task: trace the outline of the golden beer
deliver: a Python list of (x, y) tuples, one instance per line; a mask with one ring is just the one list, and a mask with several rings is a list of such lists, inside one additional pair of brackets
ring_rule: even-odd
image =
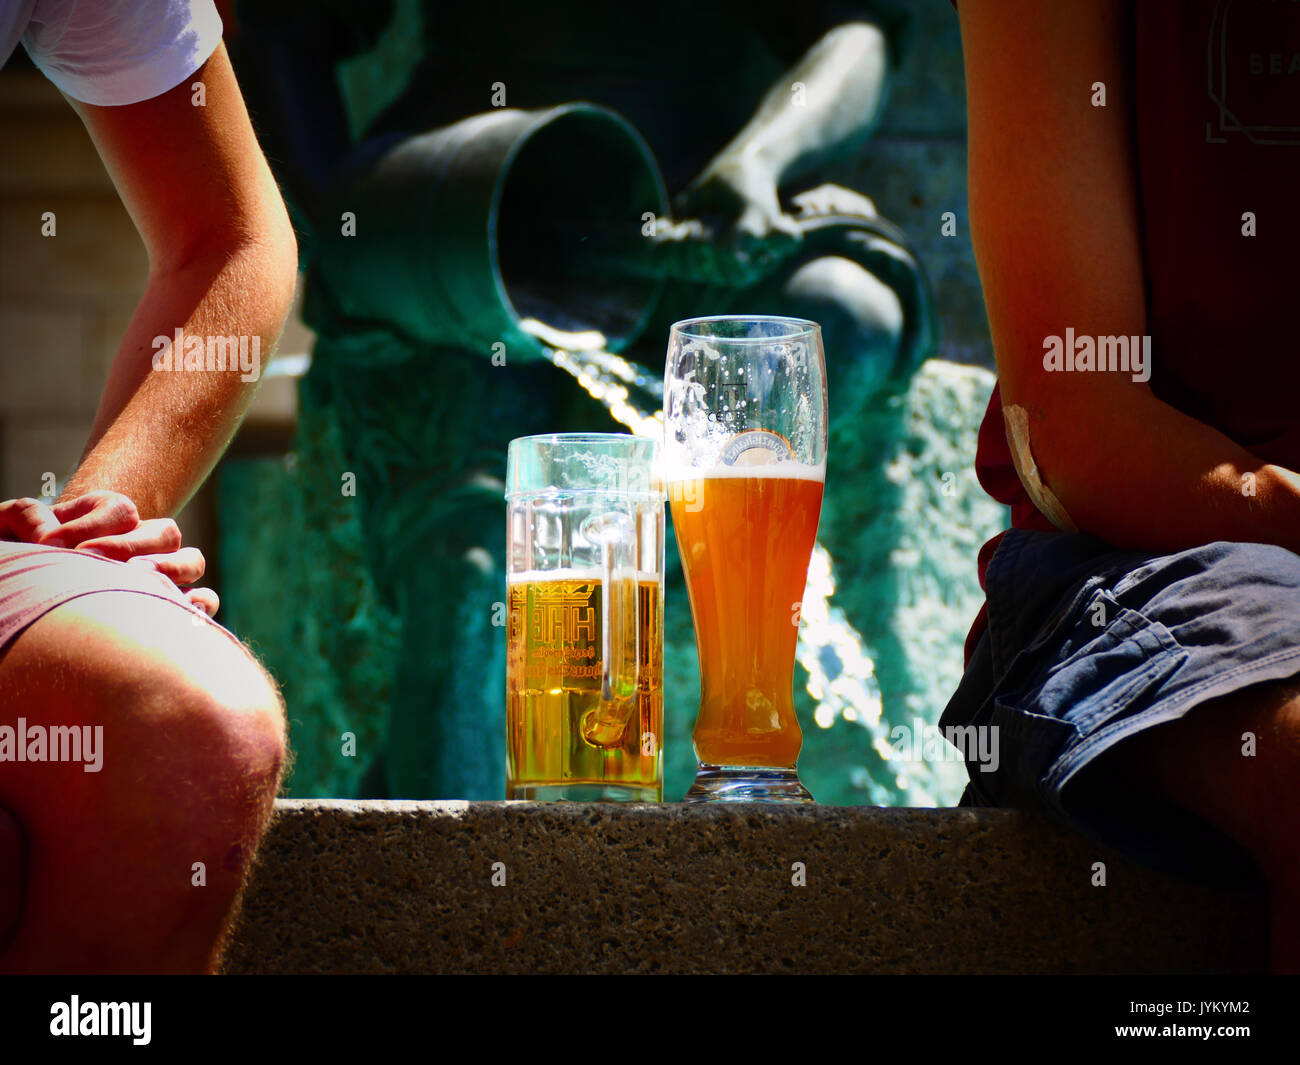
[(627, 608), (612, 616), (611, 646), (637, 650), (636, 687), (603, 697), (602, 581), (599, 571), (550, 570), (510, 574), (508, 588), (508, 656), (507, 673), (508, 799), (662, 800), (662, 693), (661, 689), (662, 621), (661, 590), (658, 575), (641, 575), (625, 597)]
[(724, 466), (700, 470), (698, 475), (673, 479), (669, 486), (673, 522), (687, 580), (701, 669), (701, 705), (693, 736), (699, 762), (715, 766), (794, 767), (803, 741), (793, 706), (793, 676), (800, 606), (819, 520), (824, 484), (824, 467), (784, 462), (752, 466)]

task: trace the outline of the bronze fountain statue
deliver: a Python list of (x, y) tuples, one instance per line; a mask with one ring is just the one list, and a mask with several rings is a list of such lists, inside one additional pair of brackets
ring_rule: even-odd
[[(282, 1), (245, 4), (235, 58), (255, 122), (293, 210), (309, 272), (304, 315), (319, 337), (302, 387), (295, 475), (306, 527), (312, 530), (303, 621), (324, 671), (297, 675), (288, 661), (278, 670), (301, 720), (320, 710), (328, 723), (315, 742), (297, 740), (300, 762), (337, 756), (339, 733), (361, 736), (368, 755), (350, 782), (363, 795), (419, 798), (500, 798), (503, 757), (503, 473), (506, 442), (529, 432), (617, 429), (606, 407), (561, 368), (557, 352), (623, 353), (624, 393), (653, 410), (669, 323), (700, 314), (765, 313), (815, 318), (824, 328), (836, 469), (828, 479), (822, 538), (836, 555), (870, 470), (880, 463), (881, 398), (902, 389), (936, 343), (929, 285), (906, 239), (862, 194), (825, 179), (861, 155), (877, 125), (907, 25), (894, 3), (803, 5), (674, 0), (632, 12), (585, 0), (551, 6)], [(693, 647), (681, 576), (670, 559), (668, 598), (681, 605), (667, 631), (666, 695), (691, 682)], [(689, 750), (689, 720), (664, 741)]]

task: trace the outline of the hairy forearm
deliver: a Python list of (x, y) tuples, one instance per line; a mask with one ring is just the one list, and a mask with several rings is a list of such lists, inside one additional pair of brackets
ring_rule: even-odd
[[(1148, 390), (1120, 385), (1098, 393), (1085, 386), (1041, 392), (1045, 397), (1039, 405), (1028, 404), (1030, 445), (1042, 476), (1078, 528), (1124, 548), (1173, 552), (1218, 540), (1272, 543), (1300, 553), (1300, 474), (1241, 447), (1219, 431), (1156, 399)], [(1091, 412), (1087, 419), (1079, 418), (1081, 408)]]
[[(259, 382), (247, 370), (255, 351), (258, 378), (269, 361), (291, 302), (294, 273), (292, 241), (271, 241), (210, 253), (163, 273), (152, 274), (114, 361), (83, 458), (62, 495), (66, 499), (96, 488), (120, 492), (134, 500), (142, 518), (170, 515), (180, 509), (207, 476), (233, 436)], [(171, 370), (155, 369), (155, 356), (165, 350), (155, 338), (163, 337), (174, 345), (176, 329), (204, 344), (204, 369), (186, 369), (186, 348), (173, 350)], [(207, 369), (209, 338), (243, 337), (244, 368)], [(226, 356), (225, 344), (216, 343), (213, 355)]]
[(864, 145), (875, 126), (885, 91), (888, 57), (884, 36), (877, 28), (864, 22), (841, 25), (824, 36), (803, 58), (769, 89), (752, 119), (718, 156), (761, 166), (778, 184), (829, 160), (852, 153)]

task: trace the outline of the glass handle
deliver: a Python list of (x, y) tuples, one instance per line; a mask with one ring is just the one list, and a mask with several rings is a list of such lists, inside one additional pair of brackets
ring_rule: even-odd
[(595, 747), (621, 747), (626, 727), (635, 707), (639, 679), (640, 639), (635, 524), (628, 514), (616, 510), (589, 516), (582, 524), (582, 535), (601, 548), (601, 582), (602, 662), (600, 704), (582, 717), (583, 738)]

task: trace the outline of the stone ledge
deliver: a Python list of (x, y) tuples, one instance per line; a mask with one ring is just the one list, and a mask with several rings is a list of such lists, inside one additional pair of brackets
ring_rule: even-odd
[[(1208, 889), (1161, 876), (1028, 812), (966, 809), (713, 807), (574, 804), (280, 800), (226, 958), (227, 973), (836, 972), (902, 973), (1107, 972), (1137, 973), (1262, 971), (1266, 964), (1267, 910), (1263, 896)], [(1092, 864), (1106, 862), (1107, 887), (1091, 887)], [(793, 862), (805, 863), (807, 887), (791, 886)], [(506, 885), (491, 884), (494, 862), (504, 862)]]

